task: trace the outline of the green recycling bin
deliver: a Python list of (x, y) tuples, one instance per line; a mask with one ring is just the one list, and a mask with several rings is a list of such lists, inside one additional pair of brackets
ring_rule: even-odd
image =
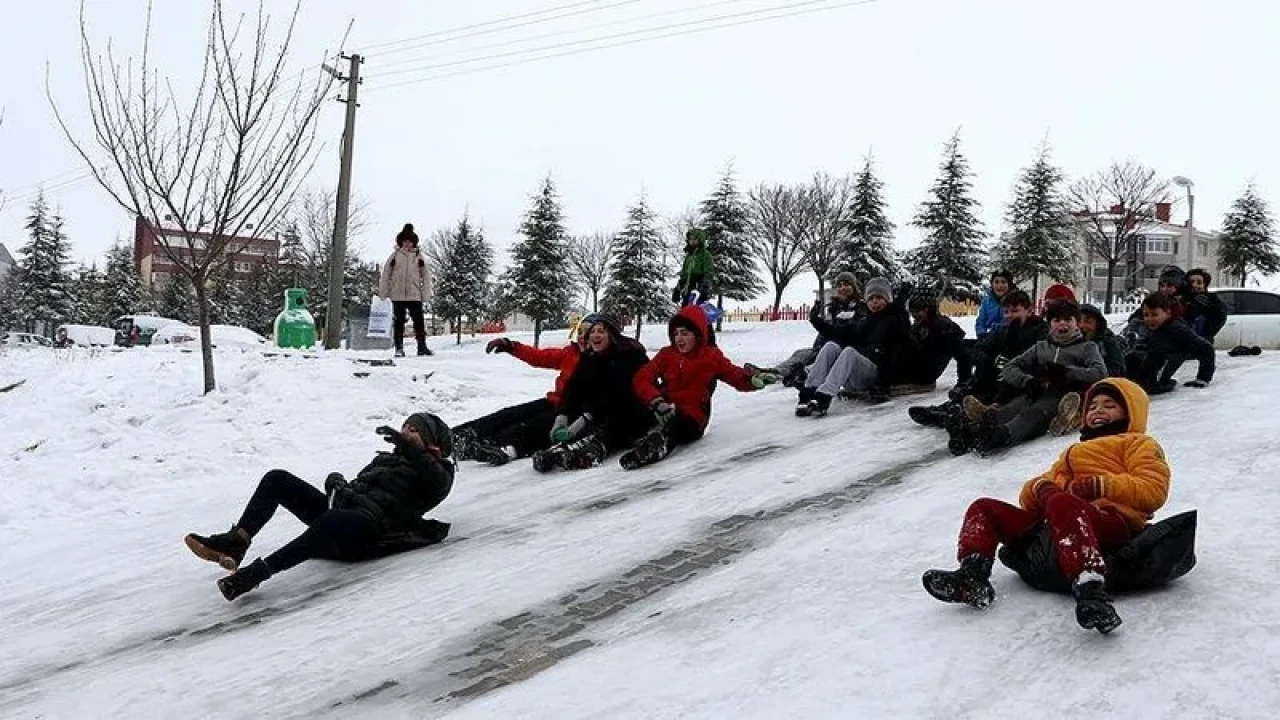
[(275, 344), (281, 348), (291, 348), (310, 349), (314, 347), (316, 340), (316, 330), (314, 318), (306, 308), (307, 290), (303, 288), (290, 288), (285, 290), (285, 309), (277, 315), (274, 325)]

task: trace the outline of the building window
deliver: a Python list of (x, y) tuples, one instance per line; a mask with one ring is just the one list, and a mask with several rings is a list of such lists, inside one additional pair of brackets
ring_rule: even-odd
[(1108, 266), (1104, 263), (1095, 263), (1092, 267), (1092, 277), (1097, 278), (1106, 278), (1107, 276)]
[(1145, 236), (1138, 241), (1137, 245), (1139, 250), (1148, 253), (1172, 254), (1174, 250), (1172, 238), (1162, 237)]
[(1207, 240), (1197, 240), (1197, 253), (1201, 256), (1206, 258), (1209, 254), (1209, 244)]

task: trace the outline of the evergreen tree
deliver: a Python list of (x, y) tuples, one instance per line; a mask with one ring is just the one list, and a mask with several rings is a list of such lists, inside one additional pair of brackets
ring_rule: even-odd
[(749, 240), (748, 235), (749, 213), (747, 205), (737, 189), (731, 165), (724, 173), (713, 192), (701, 204), (699, 210), (699, 224), (708, 235), (708, 249), (712, 255), (714, 268), (712, 286), (717, 298), (718, 308), (723, 309), (724, 298), (742, 301), (750, 300), (766, 293), (766, 288), (760, 278), (754, 257), (748, 250)]
[(70, 321), (77, 324), (98, 325), (108, 324), (110, 320), (105, 317), (105, 285), (103, 277), (95, 263), (87, 266), (83, 264), (79, 265), (74, 274), (72, 284), (72, 297)]
[(20, 314), (17, 302), (17, 269), (0, 277), (0, 330), (20, 327)]
[(194, 292), (191, 282), (185, 275), (175, 274), (169, 276), (167, 280), (162, 283), (157, 301), (159, 314), (164, 317), (190, 324), (197, 322), (197, 309)]
[(21, 250), (21, 258), (14, 270), (16, 277), (15, 304), (18, 310), (18, 321), (29, 330), (50, 334), (57, 325), (68, 321), (72, 314), (71, 291), (72, 279), (68, 270), (70, 246), (64, 231), (64, 220), (57, 214), (51, 215), (45, 199), (41, 195), (31, 204), (26, 226), (29, 239)]
[(286, 267), (283, 272), (278, 272), (276, 267), (267, 263), (254, 265), (242, 281), (240, 296), (241, 325), (265, 336), (271, 336), (274, 332), (274, 322), (277, 315), (283, 308), (284, 290), (288, 287), (295, 287), (283, 275), (289, 271)]
[(243, 325), (244, 317), (241, 278), (233, 269), (231, 261), (228, 261), (212, 266), (205, 285), (208, 296), (210, 319), (211, 324)]
[(947, 294), (976, 294), (981, 284), (986, 253), (983, 243), (986, 234), (976, 214), (979, 204), (972, 196), (972, 174), (960, 149), (960, 137), (958, 132), (945, 146), (939, 176), (931, 190), (929, 198), (922, 203), (911, 224), (925, 232), (922, 244), (909, 253), (908, 268), (922, 283), (935, 283)]
[(511, 249), (512, 265), (506, 279), (515, 307), (534, 321), (534, 345), (538, 346), (544, 325), (561, 320), (567, 315), (572, 291), (571, 283), (565, 280), (569, 276), (568, 257), (568, 239), (564, 226), (561, 207), (552, 180), (548, 177), (535, 197), (520, 229), (522, 237)]
[(896, 279), (900, 273), (897, 254), (893, 246), (894, 223), (888, 218), (886, 201), (883, 196), (883, 182), (875, 175), (872, 157), (868, 155), (861, 170), (854, 179), (854, 194), (845, 222), (844, 240), (836, 266), (838, 270), (851, 272), (863, 283), (876, 276)]
[(1255, 186), (1251, 182), (1234, 202), (1224, 218), (1219, 255), (1219, 264), (1224, 271), (1238, 278), (1242, 288), (1250, 271), (1265, 274), (1280, 273), (1280, 251), (1277, 247), (1274, 224), (1267, 202), (1259, 195)]
[(445, 256), (439, 259), (440, 267), (434, 290), (433, 309), (437, 316), (447, 319), (455, 328), (458, 344), (460, 344), (465, 320), (469, 319), (474, 324), (482, 319), (488, 299), (488, 279), (492, 266), (493, 254), (485, 239), (481, 230), (473, 228), (468, 217), (464, 216), (458, 223), (445, 250)]
[(664, 285), (664, 275), (661, 259), (661, 236), (656, 215), (650, 208), (645, 197), (642, 193), (636, 203), (629, 208), (627, 219), (613, 246), (613, 257), (603, 303), (606, 312), (620, 319), (634, 318), (636, 325), (636, 337), (639, 338), (643, 320), (660, 318), (669, 312), (670, 305)]
[(117, 243), (108, 252), (102, 292), (101, 307), (102, 323), (110, 325), (119, 317), (150, 309), (149, 304), (134, 262), (132, 249), (127, 244)]
[(1064, 179), (1062, 171), (1051, 163), (1049, 146), (1045, 144), (1040, 148), (1033, 164), (1023, 170), (1014, 188), (1014, 196), (1006, 212), (1009, 232), (1002, 236), (993, 253), (996, 266), (1011, 273), (1015, 280), (1032, 280), (1032, 297), (1038, 297), (1038, 278), (1043, 275), (1057, 282), (1069, 283), (1075, 281), (1076, 255), (1076, 228), (1061, 190)]

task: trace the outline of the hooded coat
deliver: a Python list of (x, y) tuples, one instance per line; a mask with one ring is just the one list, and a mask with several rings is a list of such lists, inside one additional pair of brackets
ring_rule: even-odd
[(1082, 390), (1107, 376), (1107, 369), (1098, 346), (1079, 333), (1075, 338), (1065, 343), (1057, 343), (1051, 338), (1039, 341), (1030, 349), (1009, 361), (1002, 372), (1002, 381), (1016, 388), (1025, 388), (1028, 380), (1045, 378), (1051, 365), (1065, 367), (1064, 379), (1069, 387), (1051, 389), (1057, 392), (1064, 392), (1077, 389)]
[(611, 321), (601, 320), (612, 338), (608, 348), (600, 354), (588, 349), (582, 353), (561, 394), (560, 413), (573, 420), (589, 413), (595, 421), (607, 424), (613, 419), (622, 419), (629, 422), (636, 416), (647, 416), (647, 411), (636, 396), (633, 389), (633, 377), (648, 360), (645, 348), (636, 340), (623, 336), (619, 327)]
[(677, 288), (682, 296), (694, 291), (698, 291), (702, 299), (710, 298), (710, 287), (713, 270), (713, 261), (709, 250), (706, 246), (706, 236), (704, 232), (695, 230), (695, 243), (686, 245), (685, 251), (686, 255), (683, 262), (678, 282)]
[(988, 289), (982, 296), (977, 317), (975, 321), (975, 335), (980, 338), (998, 329), (1003, 323), (1003, 307), (1001, 299), (992, 289)]
[(957, 382), (966, 382), (971, 379), (972, 363), (964, 338), (964, 331), (951, 319), (938, 313), (937, 308), (933, 306), (926, 321), (912, 324), (904, 341), (899, 344), (891, 365), (892, 383), (927, 385), (936, 382), (953, 358), (956, 362)]
[(1189, 293), (1186, 303), (1183, 318), (1200, 336), (1208, 340), (1212, 341), (1227, 322), (1227, 314), (1221, 299), (1214, 293), (1205, 292), (1203, 293)]
[(1150, 400), (1138, 384), (1121, 378), (1108, 378), (1098, 382), (1085, 396), (1085, 407), (1100, 387), (1106, 385), (1113, 388), (1123, 397), (1128, 417), (1126, 427), (1120, 432), (1074, 444), (1064, 450), (1048, 472), (1027, 482), (1020, 493), (1019, 503), (1024, 509), (1035, 511), (1037, 507), (1034, 490), (1037, 483), (1047, 481), (1068, 492), (1074, 481), (1094, 477), (1102, 479), (1100, 496), (1091, 500), (1096, 507), (1113, 510), (1123, 516), (1135, 532), (1142, 529), (1167, 500), (1171, 473), (1161, 446), (1146, 433)]
[(547, 400), (558, 407), (566, 384), (576, 368), (582, 353), (580, 346), (574, 341), (561, 348), (537, 348), (517, 342), (511, 342), (511, 355), (535, 368), (559, 370), (553, 389), (546, 394)]
[(1095, 335), (1091, 340), (1098, 346), (1103, 356), (1109, 377), (1124, 377), (1126, 372), (1125, 356), (1127, 352), (1127, 344), (1124, 340), (1109, 329), (1106, 318), (1099, 309), (1091, 305), (1085, 305), (1080, 307), (1082, 315), (1087, 315), (1093, 318), (1097, 325), (1098, 329)]
[(405, 421), (414, 425), (427, 443), (436, 446), (440, 452), (425, 451), (407, 444), (398, 445), (394, 452), (381, 452), (349, 482), (342, 480), (334, 483), (332, 506), (338, 509), (354, 509), (363, 511), (373, 517), (383, 534), (414, 529), (425, 513), (440, 504), (450, 492), (454, 477), (454, 464), (448, 459), (453, 453), (452, 435), (448, 426), (434, 416), (419, 412)]
[[(716, 347), (707, 345), (708, 325), (705, 313), (697, 306), (685, 306), (669, 321), (668, 332), (673, 344), (664, 347), (636, 373), (633, 383), (635, 395), (646, 405), (661, 397), (674, 405), (678, 410), (704, 430), (709, 421), (711, 409), (711, 398), (718, 381), (727, 383), (739, 391), (748, 392), (756, 389), (751, 382), (751, 373), (733, 363)], [(674, 344), (675, 330), (680, 327), (691, 330), (698, 338), (697, 347), (687, 354), (679, 353)]]
[(432, 280), (425, 259), (417, 246), (400, 245), (384, 262), (379, 279), (379, 296), (393, 301), (406, 302), (427, 302), (432, 295)]

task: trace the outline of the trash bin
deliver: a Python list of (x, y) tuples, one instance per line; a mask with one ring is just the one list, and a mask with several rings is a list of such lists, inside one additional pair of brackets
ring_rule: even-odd
[(310, 349), (314, 347), (316, 340), (316, 330), (314, 318), (306, 308), (307, 289), (302, 288), (290, 288), (285, 290), (285, 306), (283, 311), (277, 315), (274, 325), (275, 344), (281, 348), (291, 348)]

